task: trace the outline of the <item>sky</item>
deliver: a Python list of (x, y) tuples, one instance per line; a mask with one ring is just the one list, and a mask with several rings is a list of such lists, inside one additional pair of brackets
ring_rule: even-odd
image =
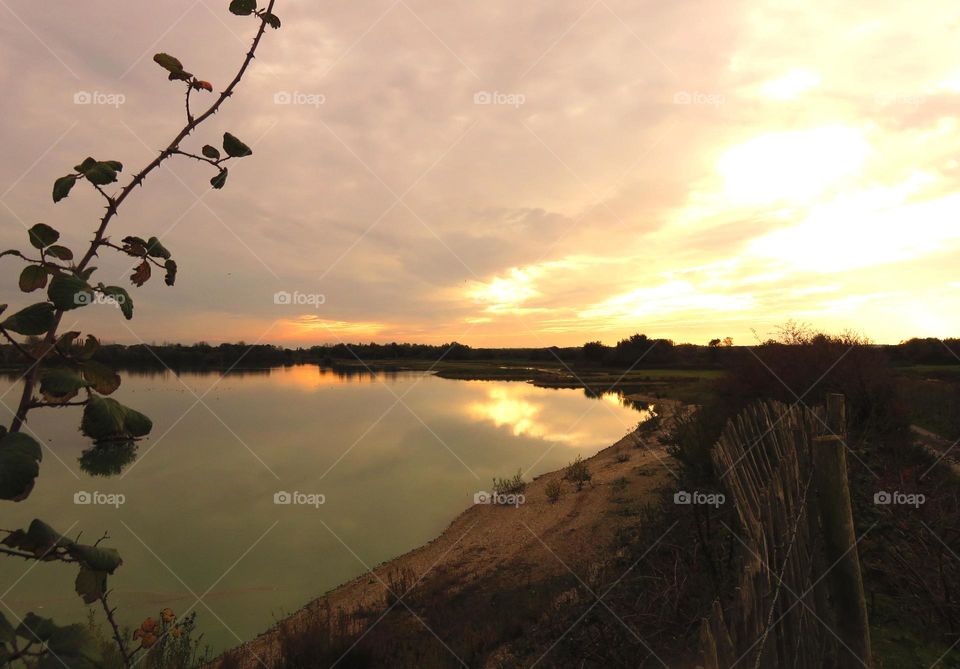
[[(159, 276), (132, 293), (136, 318), (125, 322), (114, 306), (101, 303), (67, 313), (63, 325), (118, 342), (248, 341), (296, 346), (345, 341), (460, 342), (476, 346), (565, 346), (599, 339), (608, 345), (635, 332), (699, 344), (720, 336), (748, 345), (791, 318), (828, 331), (856, 330), (878, 342), (958, 334), (960, 323), (960, 193), (960, 56), (960, 6), (939, 2), (867, 2), (567, 0), (540, 3), (403, 0), (277, 0), (282, 29), (268, 32), (247, 76), (222, 110), (182, 145), (193, 152), (230, 130), (255, 151), (234, 166), (224, 190), (210, 190), (208, 167), (187, 159), (169, 160), (126, 202), (111, 226), (112, 236), (159, 236), (180, 266), (176, 287), (166, 287)], [(124, 162), (126, 177), (150, 161), (184, 124), (183, 94), (151, 57), (167, 51), (220, 92), (236, 71), (256, 27), (254, 19), (230, 15), (227, 0), (166, 0), (162, 3), (0, 1), (0, 146), (0, 245), (25, 249), (27, 226), (45, 221), (79, 254), (91, 237), (104, 201), (79, 184), (67, 200), (52, 204), (51, 184), (87, 156)], [(129, 286), (130, 259), (103, 252), (94, 281)], [(0, 260), (2, 302), (20, 306), (37, 300), (16, 290), (20, 261)], [(212, 94), (195, 94), (195, 108)]]

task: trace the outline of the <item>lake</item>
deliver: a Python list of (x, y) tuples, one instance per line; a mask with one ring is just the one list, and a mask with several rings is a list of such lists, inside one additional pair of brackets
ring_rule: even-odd
[[(74, 538), (80, 529), (87, 543), (109, 532), (108, 546), (117, 547), (125, 561), (110, 582), (123, 624), (133, 624), (169, 605), (179, 616), (195, 609), (206, 641), (216, 651), (250, 638), (329, 589), (434, 538), (496, 477), (508, 477), (523, 469), (526, 478), (562, 467), (579, 454), (587, 458), (633, 429), (643, 415), (612, 393), (595, 399), (578, 390), (539, 388), (520, 382), (446, 380), (426, 373), (344, 374), (310, 365), (229, 373), (123, 373), (123, 384), (113, 397), (153, 418), (154, 430), (116, 476), (97, 476), (112, 465), (83, 452), (91, 445), (78, 431), (81, 408), (36, 409), (29, 416), (34, 436), (48, 444), (35, 489), (25, 503), (4, 503), (0, 528), (26, 527), (35, 516)], [(0, 560), (0, 599), (20, 616), (31, 610), (64, 623), (86, 619), (85, 607), (73, 590), (76, 567), (10, 559)], [(8, 377), (2, 384), (7, 425), (21, 387)]]

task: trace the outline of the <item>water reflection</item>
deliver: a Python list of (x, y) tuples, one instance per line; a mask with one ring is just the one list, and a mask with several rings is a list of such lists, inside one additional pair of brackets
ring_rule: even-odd
[(95, 445), (83, 451), (79, 459), (80, 469), (91, 476), (104, 477), (119, 475), (125, 467), (135, 460), (137, 452), (137, 444), (133, 441), (126, 441)]
[[(606, 410), (596, 408), (592, 403), (585, 406), (582, 412), (572, 418), (564, 412), (554, 412), (548, 411), (557, 398), (557, 390), (540, 388), (525, 383), (507, 383), (488, 388), (484, 400), (470, 402), (466, 407), (466, 412), (475, 420), (492, 422), (497, 428), (506, 428), (515, 436), (528, 436), (547, 441), (564, 443), (575, 446), (582, 445), (589, 434), (582, 425), (586, 416), (595, 410), (602, 412)], [(634, 407), (640, 409), (640, 421), (650, 417), (652, 410), (644, 403), (624, 398), (621, 394), (610, 392), (601, 394), (585, 389), (586, 396), (600, 400), (619, 409)], [(634, 423), (624, 424), (625, 429), (634, 427)]]
[[(89, 535), (108, 533), (125, 562), (111, 582), (124, 624), (156, 613), (157, 604), (186, 607), (194, 601), (189, 594), (213, 588), (204, 599), (218, 615), (200, 613), (205, 639), (217, 650), (265, 630), (282, 613), (293, 611), (321, 593), (365, 571), (362, 563), (377, 564), (434, 539), (491, 479), (524, 470), (532, 476), (565, 466), (575, 452), (587, 457), (620, 438), (638, 419), (638, 413), (611, 394), (598, 401), (575, 389), (544, 389), (520, 382), (454, 381), (419, 372), (370, 372), (362, 368), (330, 369), (306, 365), (223, 373), (125, 371), (115, 399), (153, 418), (154, 430), (147, 440), (114, 448), (96, 447), (78, 431), (80, 409), (37, 410), (29, 425), (47, 447), (37, 485), (27, 503), (4, 506), (4, 527), (23, 527), (40, 517), (62, 531), (72, 527)], [(73, 572), (42, 563), (28, 572), (0, 569), (0, 592), (7, 592), (3, 602), (18, 612), (33, 610), (56, 619), (83, 621), (87, 612), (73, 592)], [(325, 494), (326, 503), (319, 507), (274, 504), (277, 491)], [(120, 508), (72, 503), (79, 491), (122, 494), (126, 501)]]

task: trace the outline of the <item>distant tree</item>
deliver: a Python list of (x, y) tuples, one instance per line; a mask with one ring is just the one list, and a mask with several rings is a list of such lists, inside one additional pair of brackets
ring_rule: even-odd
[(605, 346), (599, 341), (592, 341), (583, 345), (581, 353), (582, 360), (593, 362), (602, 362), (605, 358), (609, 350), (609, 348)]

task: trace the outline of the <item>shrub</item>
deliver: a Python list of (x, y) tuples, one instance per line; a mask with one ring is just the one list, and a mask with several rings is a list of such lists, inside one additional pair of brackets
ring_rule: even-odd
[(518, 470), (517, 474), (513, 478), (498, 479), (494, 476), (493, 483), (493, 490), (497, 495), (520, 494), (525, 490), (527, 484), (522, 477), (522, 471)]
[(851, 333), (833, 335), (817, 332), (802, 324), (789, 322), (778, 329), (774, 337), (757, 346), (745, 349), (735, 356), (718, 390), (719, 397), (727, 404), (727, 416), (733, 416), (755, 399), (766, 398), (792, 404), (801, 399), (804, 404), (811, 407), (824, 404), (826, 393), (842, 393), (846, 398), (848, 427), (853, 438), (873, 433), (889, 435), (908, 429), (909, 419), (886, 354), (864, 337)]
[(635, 432), (641, 436), (650, 436), (660, 429), (662, 422), (662, 416), (655, 414), (644, 420), (639, 421)]
[(629, 453), (625, 452), (621, 452), (616, 455), (616, 463), (624, 463), (629, 461), (630, 457)]
[(408, 568), (400, 568), (390, 572), (387, 576), (385, 599), (386, 606), (391, 607), (399, 603), (410, 591), (416, 584), (418, 579), (413, 571)]
[(723, 407), (712, 402), (704, 406), (678, 411), (671, 417), (666, 434), (661, 439), (669, 453), (679, 461), (684, 468), (686, 474), (693, 482), (702, 484), (713, 480), (714, 474), (711, 453), (713, 446), (719, 438), (728, 417)]
[(575, 460), (568, 465), (564, 474), (563, 479), (574, 484), (579, 492), (583, 487), (584, 483), (592, 479), (588, 466), (582, 459), (579, 454)]
[(562, 495), (562, 485), (560, 479), (554, 478), (549, 481), (546, 486), (546, 492), (548, 499), (551, 503), (556, 503)]

